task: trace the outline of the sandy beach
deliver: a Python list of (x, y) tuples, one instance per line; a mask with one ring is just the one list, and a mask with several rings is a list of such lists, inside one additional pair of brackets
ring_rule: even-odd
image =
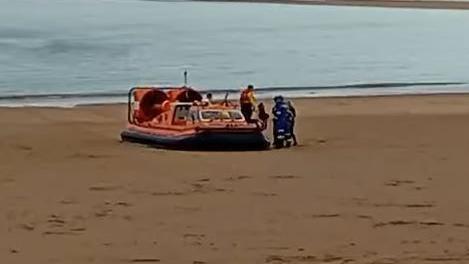
[(344, 6), (360, 6), (396, 8), (413, 8), (436, 9), (469, 9), (469, 1), (434, 0), (193, 0), (193, 1), (216, 2), (235, 2), (258, 3), (268, 3), (287, 4), (310, 5), (321, 5)]
[(197, 152), (167, 151), (119, 142), (119, 133), (125, 122), (125, 105), (76, 107), (72, 109), (32, 108), (0, 108), (0, 216), (0, 258), (3, 263), (237, 263), (469, 263), (469, 220), (467, 190), (469, 170), (467, 164), (469, 121), (469, 95), (440, 95), (336, 99), (306, 99), (294, 101), (299, 110), (298, 133), (302, 145), (296, 148), (261, 152)]

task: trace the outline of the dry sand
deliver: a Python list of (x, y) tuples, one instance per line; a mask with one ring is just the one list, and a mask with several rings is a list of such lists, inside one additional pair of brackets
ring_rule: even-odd
[(305, 5), (322, 5), (345, 6), (360, 6), (381, 7), (404, 8), (414, 8), (437, 9), (469, 9), (469, 1), (465, 0), (394, 0), (194, 0), (192, 1), (221, 2), (235, 2), (258, 3), (292, 4)]
[(302, 146), (290, 149), (261, 152), (189, 152), (160, 150), (119, 142), (119, 131), (124, 126), (125, 110), (124, 105), (81, 107), (70, 109), (0, 109), (0, 262), (5, 264), (46, 263), (113, 263), (351, 263), (469, 263), (469, 201), (467, 189), (469, 185), (469, 96), (443, 96), (430, 96), (300, 100), (295, 101), (299, 111), (298, 132)]

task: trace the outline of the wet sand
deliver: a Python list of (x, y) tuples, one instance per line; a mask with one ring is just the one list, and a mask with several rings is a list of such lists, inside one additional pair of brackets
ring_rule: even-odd
[(321, 5), (344, 6), (363, 6), (376, 7), (409, 8), (439, 9), (469, 9), (469, 1), (457, 1), (447, 0), (449, 1), (442, 0), (438, 1), (424, 0), (192, 0), (195, 1), (218, 2), (235, 2), (258, 3), (268, 3), (287, 4), (310, 5)]
[(469, 263), (469, 199), (467, 193), (469, 168), (467, 164), (469, 149), (469, 96), (442, 96), (420, 96), (300, 100), (295, 101), (299, 114), (298, 133), (302, 146), (290, 149), (259, 152), (191, 152), (159, 150), (120, 142), (118, 136), (125, 119), (125, 105), (79, 107), (72, 109), (21, 108), (0, 110), (0, 263), (192, 263)]

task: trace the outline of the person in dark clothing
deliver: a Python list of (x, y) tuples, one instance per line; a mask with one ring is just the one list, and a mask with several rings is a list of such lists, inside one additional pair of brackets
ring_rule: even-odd
[(264, 104), (261, 102), (258, 106), (258, 117), (260, 125), (260, 128), (263, 130), (265, 130), (267, 127), (269, 116), (266, 111), (265, 108)]
[(293, 114), (290, 110), (288, 103), (284, 100), (283, 96), (279, 95), (274, 97), (274, 105), (272, 109), (273, 119), (273, 133), (274, 143), (273, 143), (276, 148), (280, 148), (284, 147), (284, 143), (288, 148), (289, 147), (293, 138), (291, 134), (291, 123), (293, 119)]
[(209, 106), (213, 105), (214, 101), (213, 103), (213, 95), (211, 93), (207, 93), (206, 98), (202, 100), (203, 105)]
[(288, 101), (288, 103), (289, 111), (290, 111), (292, 115), (291, 126), (291, 133), (290, 131), (293, 140), (293, 144), (294, 146), (298, 145), (297, 139), (296, 137), (296, 133), (295, 135), (294, 130), (296, 115), (296, 110), (291, 102), (292, 101)]

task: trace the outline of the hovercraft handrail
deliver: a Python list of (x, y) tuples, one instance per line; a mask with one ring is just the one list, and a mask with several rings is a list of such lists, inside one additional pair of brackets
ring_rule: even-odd
[(131, 124), (135, 124), (133, 119), (133, 115), (131, 114), (132, 110), (131, 103), (132, 105), (132, 95), (134, 90), (138, 88), (137, 87), (133, 87), (129, 90), (128, 95), (128, 111), (127, 115), (128, 123)]
[[(128, 108), (127, 119), (130, 125), (131, 124), (135, 124), (133, 112), (132, 114), (132, 98), (134, 98), (135, 91), (138, 90), (152, 90), (159, 89), (161, 88), (148, 86), (148, 87), (137, 86), (131, 88), (128, 93)], [(140, 101), (141, 98), (140, 97), (138, 101)]]
[(134, 93), (134, 91), (138, 89), (141, 90), (147, 90), (158, 89), (154, 87), (141, 87), (137, 86), (131, 88), (128, 93), (128, 110), (127, 117), (129, 124), (135, 124), (134, 117), (134, 116), (132, 113), (132, 100)]
[[(202, 101), (202, 95), (197, 91), (190, 87), (185, 86), (179, 87), (165, 87), (143, 86), (137, 86), (130, 89), (128, 93), (128, 108), (127, 119), (129, 124), (135, 124), (135, 114), (133, 110), (133, 105), (137, 100), (140, 104), (142, 99), (144, 98), (148, 91), (153, 90), (163, 93), (168, 97), (165, 99), (170, 101), (168, 102), (187, 102)], [(137, 92), (136, 90), (148, 90), (143, 92), (141, 96), (136, 100), (135, 96)], [(143, 109), (138, 109), (141, 111)]]

